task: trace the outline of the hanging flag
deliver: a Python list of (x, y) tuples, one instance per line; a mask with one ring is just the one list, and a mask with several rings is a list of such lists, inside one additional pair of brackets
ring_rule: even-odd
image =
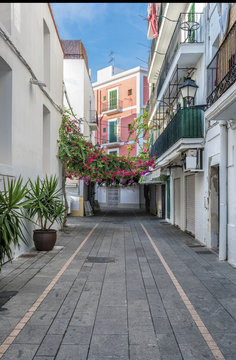
[[(148, 6), (148, 15), (147, 20), (150, 22), (153, 35), (153, 39), (157, 37), (158, 24), (157, 19), (157, 8), (156, 3), (149, 3)], [(158, 9), (159, 11), (159, 8)]]

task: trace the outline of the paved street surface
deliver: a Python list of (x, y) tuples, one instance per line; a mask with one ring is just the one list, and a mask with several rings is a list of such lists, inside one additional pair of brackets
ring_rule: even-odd
[(156, 217), (146, 215), (140, 210), (135, 211), (121, 210), (106, 210), (92, 217), (78, 218), (69, 218), (66, 232), (60, 232), (55, 250), (48, 252), (38, 252), (33, 248), (30, 257), (21, 257), (3, 266), (0, 276), (0, 301), (8, 294), (14, 295), (0, 307), (0, 358), (6, 360), (22, 359), (27, 360), (106, 360), (110, 359), (129, 360), (236, 360), (236, 269), (225, 262), (219, 262), (216, 254), (199, 245), (195, 239)]

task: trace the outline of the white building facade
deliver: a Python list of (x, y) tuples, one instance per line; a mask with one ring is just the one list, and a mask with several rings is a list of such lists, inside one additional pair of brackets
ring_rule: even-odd
[[(150, 155), (157, 154), (156, 168), (145, 180), (153, 185), (151, 197), (155, 199), (156, 215), (164, 218), (184, 231), (191, 233), (195, 238), (218, 253), (220, 260), (227, 260), (236, 266), (235, 230), (236, 226), (235, 198), (235, 174), (234, 163), (236, 139), (235, 130), (235, 48), (235, 4), (197, 3), (180, 3), (176, 4), (166, 3), (159, 7), (157, 3), (155, 10), (160, 12), (165, 16), (159, 22), (159, 35), (153, 40), (149, 60), (149, 83), (152, 88), (152, 94), (149, 100), (149, 121), (153, 126), (153, 144)], [(182, 85), (186, 85), (190, 79), (195, 87), (195, 96), (186, 99)], [(148, 37), (153, 34), (149, 25)], [(167, 18), (177, 21), (171, 23)]]
[[(62, 40), (62, 44), (65, 53), (64, 64), (64, 107), (71, 111), (72, 116), (79, 120), (80, 130), (86, 140), (92, 142), (95, 146), (95, 132), (98, 128), (98, 120), (96, 114), (93, 88), (90, 77), (90, 70), (88, 66), (88, 60), (86, 51), (81, 40)], [(75, 216), (84, 216), (84, 201), (88, 201), (90, 197), (90, 189), (94, 186), (86, 186), (82, 180), (72, 180), (67, 179), (66, 187), (67, 191), (67, 197), (69, 208), (69, 214)]]
[[(57, 156), (58, 150), (57, 142), (61, 120), (63, 105), (63, 51), (49, 3), (1, 3), (0, 8), (0, 100), (1, 105), (0, 124), (0, 187), (4, 178), (16, 178), (21, 175), (25, 181), (29, 178), (33, 180), (39, 175), (41, 177), (52, 174), (57, 176), (61, 182), (61, 166)], [(25, 251), (25, 246), (21, 245), (20, 253)], [(19, 254), (18, 248), (13, 255)], [(28, 246), (32, 246), (30, 237)], [(39, 84), (44, 83), (45, 87)]]

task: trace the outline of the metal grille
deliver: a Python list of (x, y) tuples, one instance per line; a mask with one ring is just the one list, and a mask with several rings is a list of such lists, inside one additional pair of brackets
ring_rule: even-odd
[(115, 261), (115, 259), (111, 257), (87, 257), (86, 262), (97, 263), (114, 263)]
[(22, 258), (32, 258), (37, 256), (37, 253), (25, 253), (27, 254), (23, 254), (18, 257)]
[(198, 250), (200, 251), (195, 251), (197, 254), (202, 255), (209, 254), (213, 254), (213, 252), (209, 250)]

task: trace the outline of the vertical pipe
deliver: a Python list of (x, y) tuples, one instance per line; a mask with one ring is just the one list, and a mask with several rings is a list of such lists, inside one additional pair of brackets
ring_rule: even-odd
[(225, 120), (220, 123), (220, 171), (219, 178), (220, 200), (220, 212), (219, 235), (219, 260), (227, 260), (227, 179), (227, 159), (228, 141), (227, 124)]

